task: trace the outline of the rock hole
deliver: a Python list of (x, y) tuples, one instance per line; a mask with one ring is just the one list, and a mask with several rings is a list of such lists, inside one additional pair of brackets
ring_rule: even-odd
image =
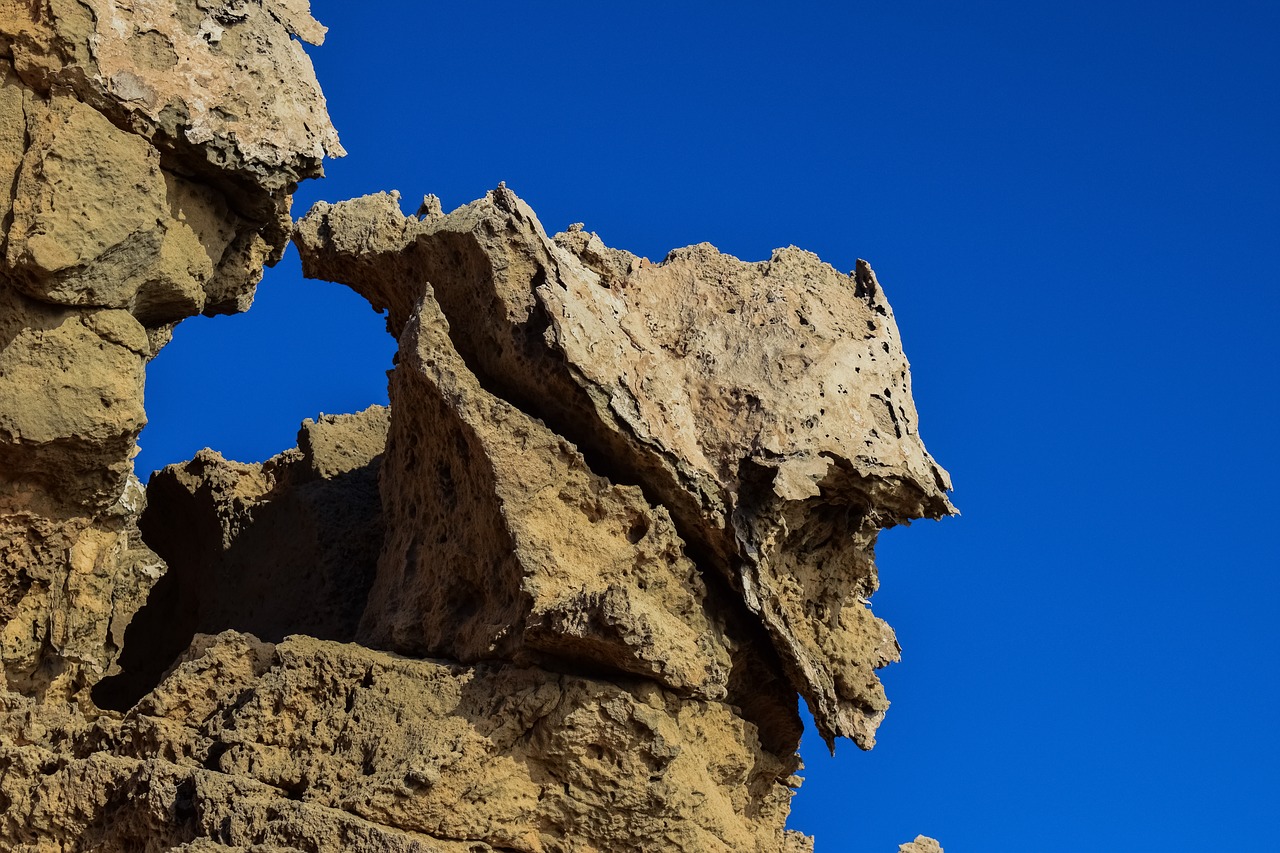
[(643, 516), (638, 516), (633, 521), (628, 531), (627, 537), (629, 542), (633, 545), (637, 544), (648, 534), (651, 525), (649, 519)]
[(209, 748), (208, 753), (202, 764), (208, 770), (221, 773), (220, 758), (230, 750), (231, 745), (227, 743), (219, 741), (212, 744)]
[(196, 821), (198, 811), (196, 803), (197, 792), (195, 780), (190, 777), (180, 782), (176, 787), (173, 809), (174, 820), (180, 825)]
[(260, 461), (298, 443), (299, 423), (324, 411), (356, 412), (386, 401), (385, 370), (396, 344), (386, 336), (381, 316), (345, 286), (303, 282), (293, 249), (282, 264), (266, 273), (251, 312), (230, 317), (198, 318), (180, 323), (172, 342), (148, 365), (147, 410), (151, 424), (143, 434), (137, 469), (146, 471), (177, 460), (189, 460), (149, 477), (147, 507), (138, 523), (143, 539), (169, 566), (126, 629), (118, 664), (122, 671), (97, 683), (90, 695), (101, 708), (125, 712), (152, 689), (197, 633), (214, 634), (231, 628), (274, 643), (293, 633), (344, 642), (353, 640), (376, 569), (383, 535), (377, 477), (380, 458), (324, 476), (290, 456), (271, 463), (270, 490), (239, 501), (216, 492), (228, 483), (237, 495), (236, 466), (195, 451), (208, 443), (229, 458)]

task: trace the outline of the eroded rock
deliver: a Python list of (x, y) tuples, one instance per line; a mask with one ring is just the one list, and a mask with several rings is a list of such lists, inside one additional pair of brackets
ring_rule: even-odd
[[(800, 249), (779, 250), (770, 261), (749, 265), (703, 244), (673, 252), (660, 265), (607, 247), (595, 236), (577, 230), (548, 239), (530, 208), (502, 187), (446, 216), (425, 203), (422, 218), (403, 216), (394, 195), (373, 195), (336, 205), (318, 204), (299, 224), (296, 235), (307, 275), (345, 282), (389, 314), (388, 324), (406, 352), (416, 345), (421, 305), (437, 302), (447, 318), (451, 344), (481, 385), (574, 443), (589, 467), (618, 486), (632, 486), (669, 513), (677, 536), (702, 568), (723, 578), (767, 632), (794, 687), (806, 697), (824, 737), (848, 736), (868, 749), (888, 703), (873, 671), (898, 657), (895, 635), (865, 604), (878, 585), (873, 556), (876, 534), (886, 526), (950, 514), (948, 475), (930, 458), (918, 436), (908, 370), (891, 311), (869, 265), (845, 276)], [(408, 546), (386, 553), (378, 581), (397, 584), (411, 562)], [(415, 542), (414, 560), (435, 560), (432, 542)], [(412, 468), (420, 462), (392, 449), (393, 464)], [(394, 610), (366, 616), (373, 624), (401, 619)]]
[(652, 677), (673, 688), (712, 698), (724, 698), (730, 660), (714, 617), (705, 612), (706, 589), (664, 509), (650, 505), (639, 488), (616, 486), (592, 472), (574, 446), (514, 406), (484, 390), (453, 349), (443, 315), (427, 293), (407, 325), (391, 387), (393, 419), (382, 483), (389, 538), (361, 629), (364, 642), (406, 653), (440, 655), (468, 662), (496, 659), (519, 660), (554, 655), (575, 666), (598, 666)]
[(196, 3), (149, 0), (127, 4), (108, 0), (43, 0), (38, 4), (8, 2), (5, 11), (2, 46), (26, 84), (42, 92), (64, 88), (118, 125), (144, 137), (192, 171), (207, 173), (223, 183), (241, 181), (245, 187), (279, 191), (302, 179), (320, 175), (322, 158), (343, 155), (308, 58), (297, 39), (320, 45), (326, 30), (311, 17), (308, 0), (212, 0)]
[(144, 422), (144, 368), (183, 317), (247, 309), (264, 265), (278, 260), (288, 239), (290, 194), (297, 180), (320, 175), (321, 157), (341, 153), (310, 65), (294, 36), (317, 40), (322, 33), (302, 2), (182, 4), (157, 0), (128, 4), (104, 0), (0, 3), (0, 235), (0, 663), (8, 688), (41, 699), (74, 701), (95, 712), (84, 691), (115, 670), (125, 628), (165, 566), (142, 542), (135, 523), (145, 501), (131, 465)]
[[(296, 228), (307, 274), (350, 284), (388, 315), (400, 348), (390, 387), (392, 407), (304, 422), (297, 447), (260, 464), (232, 463), (210, 449), (154, 475), (146, 493), (133, 473), (146, 367), (184, 317), (248, 309), (263, 267), (279, 259), (290, 233), (290, 192), (341, 150), (301, 43), (324, 37), (304, 0), (44, 0), (0, 3), (0, 277), (0, 846), (17, 851), (306, 850), (574, 853), (597, 850), (811, 852), (811, 840), (784, 828), (799, 766), (797, 692), (807, 700), (823, 735), (870, 747), (887, 702), (874, 670), (897, 657), (897, 639), (867, 604), (878, 583), (872, 550), (880, 528), (950, 513), (947, 476), (919, 442), (908, 372), (891, 312), (869, 265), (844, 275), (794, 247), (746, 264), (705, 244), (674, 251), (659, 265), (607, 246), (579, 227), (550, 239), (527, 206), (503, 187), (447, 216), (432, 196), (409, 218), (390, 194), (317, 207)], [(941, 850), (923, 835), (902, 850)]]
[(83, 755), (56, 754), (43, 745), (0, 746), (0, 792), (13, 806), (4, 812), (2, 837), (27, 844), (50, 837), (19, 825), (23, 812), (58, 830), (54, 838), (93, 840), (107, 849), (196, 842), (314, 849), (484, 851), (676, 850), (768, 853), (808, 849), (802, 838), (784, 830), (794, 764), (761, 750), (753, 728), (724, 704), (688, 699), (642, 679), (606, 681), (503, 664), (474, 667), (398, 657), (352, 645), (295, 636), (275, 646), (232, 632), (199, 639), (169, 676), (120, 721), (105, 720), (79, 737)]
[(138, 524), (149, 545), (168, 564), (168, 571), (150, 593), (147, 604), (130, 623), (120, 661), (123, 673), (100, 684), (93, 697), (99, 705), (125, 711), (154, 685), (197, 633), (211, 634), (234, 628), (273, 642), (293, 633), (341, 641), (353, 640), (369, 593), (384, 535), (378, 488), (379, 463), (387, 440), (388, 410), (376, 405), (360, 413), (306, 420), (298, 433), (299, 445), (259, 464), (229, 462), (213, 450), (202, 450), (194, 459), (155, 472), (148, 486), (148, 506)]

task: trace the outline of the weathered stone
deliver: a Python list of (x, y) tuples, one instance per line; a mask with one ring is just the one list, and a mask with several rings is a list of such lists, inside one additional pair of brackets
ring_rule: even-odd
[(135, 524), (144, 502), (131, 468), (143, 414), (144, 367), (184, 316), (247, 309), (264, 264), (278, 259), (287, 241), (289, 196), (297, 179), (319, 175), (322, 155), (341, 153), (306, 56), (292, 36), (317, 39), (322, 33), (301, 2), (180, 4), (156, 0), (124, 5), (109, 0), (18, 2), (0, 2), (0, 245), (0, 658), (7, 686), (26, 695), (91, 704), (82, 692), (114, 669), (126, 626), (165, 566), (142, 542)]
[(107, 0), (44, 0), (36, 5), (5, 0), (0, 52), (12, 56), (17, 72), (29, 86), (43, 93), (63, 87), (119, 125), (143, 136), (161, 150), (179, 157), (183, 166), (225, 180), (231, 177), (275, 193), (304, 178), (320, 176), (322, 157), (344, 154), (329, 118), (308, 57), (294, 37), (319, 45), (326, 30), (312, 19), (307, 0), (211, 0), (194, 3), (153, 0), (124, 4)]
[[(898, 658), (897, 639), (864, 603), (878, 584), (872, 556), (880, 528), (950, 513), (947, 475), (928, 455), (917, 434), (908, 371), (891, 311), (868, 265), (845, 277), (800, 249), (779, 250), (769, 262), (747, 264), (704, 245), (676, 250), (660, 265), (604, 246), (598, 237), (577, 230), (549, 240), (531, 210), (506, 188), (445, 216), (425, 203), (423, 219), (401, 215), (397, 197), (385, 194), (314, 208), (295, 231), (307, 275), (345, 282), (389, 314), (389, 330), (402, 337), (428, 289), (448, 317), (451, 342), (480, 383), (573, 442), (596, 472), (640, 490), (672, 516), (676, 531), (706, 570), (723, 576), (767, 630), (794, 686), (806, 697), (824, 737), (848, 736), (867, 749), (888, 704), (873, 670)], [(395, 578), (406, 552), (389, 552), (381, 572)]]
[[(319, 206), (296, 227), (307, 274), (349, 283), (388, 314), (400, 348), (390, 387), (392, 407), (304, 422), (297, 447), (260, 464), (232, 463), (210, 449), (154, 475), (145, 494), (131, 467), (142, 426), (144, 369), (184, 317), (248, 309), (263, 267), (279, 260), (290, 232), (290, 192), (340, 149), (300, 39), (318, 44), (324, 33), (303, 0), (0, 0), (0, 357), (0, 848), (23, 851), (397, 851), (565, 853), (656, 850), (812, 853), (812, 840), (784, 828), (799, 765), (799, 691), (828, 741), (845, 734), (868, 749), (887, 702), (874, 670), (899, 654), (893, 632), (870, 612), (876, 533), (885, 526), (949, 514), (948, 479), (921, 445), (897, 326), (868, 265), (844, 276), (794, 247), (751, 265), (701, 245), (673, 252), (660, 265), (608, 247), (579, 226), (549, 239), (528, 207), (503, 187), (446, 216), (433, 196), (410, 218), (390, 194)], [(942, 852), (923, 836), (901, 850)]]
[(23, 87), (14, 72), (10, 63), (0, 60), (0, 181), (9, 181), (7, 185), (0, 185), (0, 259), (4, 256), (14, 200), (14, 184), (26, 147), (26, 123), (23, 102)]
[(298, 435), (299, 445), (257, 465), (232, 462), (207, 449), (188, 462), (169, 466), (153, 475), (148, 486), (148, 507), (138, 523), (149, 546), (169, 565), (168, 573), (153, 587), (146, 606), (131, 623), (120, 660), (124, 673), (99, 685), (93, 696), (98, 704), (125, 711), (152, 686), (197, 633), (210, 634), (233, 628), (274, 642), (294, 633), (342, 641), (354, 639), (384, 541), (377, 473), (387, 434), (388, 409), (376, 406), (360, 413), (304, 421)]
[(591, 471), (574, 446), (512, 405), (484, 390), (449, 342), (447, 323), (428, 292), (405, 328), (390, 390), (394, 415), (382, 484), (389, 539), (362, 627), (363, 641), (407, 653), (441, 655), (468, 662), (493, 659), (538, 660), (549, 654), (577, 666), (599, 666), (649, 676), (673, 688), (717, 699), (724, 698), (730, 659), (719, 627), (705, 610), (706, 589), (664, 509), (650, 505), (639, 488), (615, 486)]
[(923, 835), (918, 835), (913, 841), (900, 845), (898, 853), (944, 853), (943, 849), (937, 840)]
[(145, 422), (142, 404), (143, 367), (148, 345), (143, 327), (125, 310), (66, 309), (40, 304), (0, 285), (0, 661), (7, 686), (31, 695), (68, 698), (109, 672), (126, 625), (164, 566), (142, 543), (135, 524), (144, 499), (130, 462), (137, 433)]
[(47, 107), (31, 105), (39, 117), (28, 121), (29, 146), (19, 172), (6, 260), (14, 275), (13, 284), (33, 297), (50, 303), (127, 309), (152, 326), (200, 313), (206, 300), (202, 284), (212, 276), (212, 264), (193, 230), (181, 221), (170, 221), (168, 191), (157, 152), (144, 138), (118, 131), (102, 114), (72, 98), (54, 96)]
[[(106, 720), (78, 736), (84, 756), (54, 753), (46, 745), (0, 746), (0, 793), (12, 804), (0, 820), (0, 837), (14, 844), (43, 842), (46, 849), (70, 849), (73, 838), (95, 839), (106, 849), (161, 848), (202, 838), (226, 846), (275, 845), (305, 849), (519, 850), (534, 853), (587, 850), (790, 851), (806, 849), (801, 840), (784, 830), (794, 764), (761, 750), (752, 727), (723, 704), (687, 699), (642, 679), (601, 680), (508, 665), (466, 666), (398, 657), (354, 646), (295, 636), (274, 647), (231, 632), (199, 640), (165, 680), (120, 721)], [(20, 822), (21, 814), (33, 816), (42, 833)]]

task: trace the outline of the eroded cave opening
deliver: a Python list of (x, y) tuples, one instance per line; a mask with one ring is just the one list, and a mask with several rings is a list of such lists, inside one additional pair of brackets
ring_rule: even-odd
[[(343, 642), (353, 639), (373, 578), (383, 534), (377, 476), (387, 423), (385, 375), (394, 349), (383, 318), (343, 286), (303, 281), (293, 251), (277, 268), (268, 271), (251, 312), (231, 317), (199, 318), (180, 324), (173, 341), (148, 367), (148, 410), (152, 423), (142, 436), (139, 469), (155, 468), (148, 478), (148, 505), (138, 524), (144, 541), (169, 566), (126, 629), (118, 663), (122, 671), (99, 682), (91, 696), (101, 708), (126, 711), (155, 686), (195, 636), (235, 629), (274, 643), (293, 633)], [(206, 444), (234, 457), (262, 462), (232, 462), (213, 450), (191, 450)], [(322, 415), (317, 410), (360, 411), (357, 415)], [(297, 447), (281, 452), (296, 433)]]

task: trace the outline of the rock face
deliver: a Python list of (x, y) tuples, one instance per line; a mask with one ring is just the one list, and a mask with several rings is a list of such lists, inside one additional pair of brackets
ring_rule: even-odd
[(353, 645), (296, 636), (274, 647), (233, 631), (214, 637), (200, 636), (168, 677), (120, 720), (106, 718), (74, 734), (71, 753), (36, 746), (0, 752), (0, 793), (9, 805), (0, 821), (0, 836), (16, 849), (168, 849), (199, 838), (220, 849), (268, 845), (267, 849), (440, 851), (445, 852), (603, 850), (776, 851), (809, 849), (801, 837), (780, 832), (791, 794), (777, 779), (789, 769), (759, 749), (752, 728), (723, 704), (688, 700), (644, 679), (612, 681), (500, 664), (473, 667), (407, 659)]
[(320, 38), (302, 3), (119, 4), (108, 0), (46, 0), (36, 3), (0, 3), (0, 172), (9, 191), (0, 198), (0, 654), (8, 689), (41, 698), (81, 701), (92, 712), (84, 691), (114, 670), (126, 625), (165, 566), (142, 542), (135, 524), (144, 499), (130, 462), (145, 418), (142, 406), (144, 367), (184, 316), (247, 309), (264, 264), (278, 259), (288, 239), (289, 195), (296, 180), (320, 174), (321, 157), (341, 152), (307, 59), (291, 35)]
[[(321, 42), (305, 0), (0, 1), (0, 171), (11, 189), (0, 202), (0, 848), (25, 851), (314, 850), (569, 853), (660, 850), (801, 853), (812, 841), (784, 828), (799, 769), (800, 696), (829, 744), (844, 736), (869, 749), (888, 703), (875, 672), (900, 654), (894, 632), (870, 610), (879, 529), (951, 513), (948, 477), (923, 448), (894, 317), (869, 265), (844, 275), (797, 248), (748, 264), (704, 244), (675, 251), (658, 264), (609, 247), (579, 227), (549, 238), (530, 209), (504, 186), (446, 216), (433, 196), (410, 218), (389, 193), (316, 208), (294, 226), (289, 193), (341, 150), (300, 40)], [(399, 347), (387, 408), (303, 422), (298, 447), (257, 465), (229, 461), (210, 449), (154, 475), (145, 491), (133, 473), (146, 365), (185, 316), (247, 310), (264, 265), (279, 259), (292, 230), (309, 276), (347, 283), (387, 314)], [(902, 849), (940, 849), (924, 836)]]
[[(391, 380), (393, 419), (383, 492), (391, 535), (364, 623), (366, 641), (398, 650), (472, 660), (537, 651), (581, 657), (631, 672), (650, 672), (672, 687), (723, 697), (725, 656), (747, 639), (711, 627), (741, 622), (763, 630), (791, 686), (807, 699), (823, 737), (846, 736), (869, 749), (888, 703), (873, 671), (898, 657), (895, 635), (864, 603), (878, 585), (872, 551), (879, 529), (916, 518), (947, 515), (949, 481), (919, 440), (908, 372), (891, 311), (869, 265), (845, 277), (800, 249), (780, 249), (768, 263), (747, 264), (704, 245), (676, 251), (655, 266), (579, 230), (548, 238), (530, 208), (501, 188), (451, 214), (406, 218), (388, 193), (315, 208), (298, 224), (297, 240), (307, 275), (348, 283), (389, 315), (389, 328), (400, 340), (400, 363)], [(685, 653), (674, 659), (649, 639), (669, 614), (705, 638), (708, 629), (724, 638), (695, 645), (673, 633)], [(727, 585), (736, 601), (707, 601), (707, 584)], [(664, 675), (643, 659), (656, 654), (683, 671)], [(469, 530), (479, 541), (457, 541), (462, 519), (485, 519)], [(612, 481), (609, 490), (569, 472), (589, 471)]]
[(125, 711), (158, 681), (196, 634), (213, 634), (232, 627), (273, 643), (293, 633), (346, 642), (354, 638), (384, 538), (378, 490), (378, 468), (387, 433), (388, 409), (375, 406), (362, 413), (306, 420), (298, 434), (299, 446), (258, 465), (230, 462), (208, 449), (186, 463), (170, 466), (152, 476), (148, 489), (149, 503), (138, 524), (144, 538), (169, 567), (126, 631), (120, 674), (101, 682), (92, 695), (99, 705)]

